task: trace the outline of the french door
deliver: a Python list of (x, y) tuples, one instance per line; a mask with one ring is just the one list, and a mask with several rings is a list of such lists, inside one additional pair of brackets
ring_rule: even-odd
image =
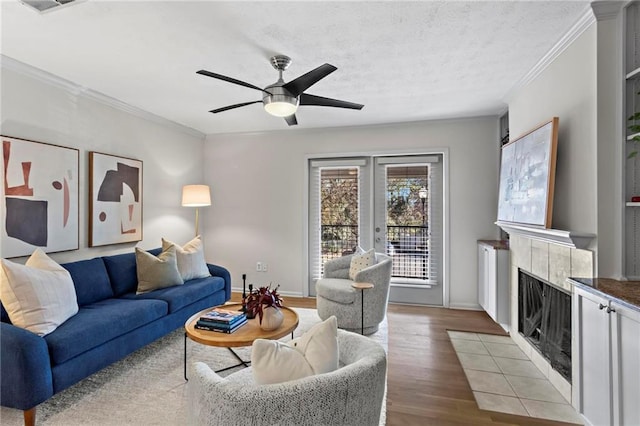
[(378, 252), (387, 253), (393, 260), (390, 300), (394, 302), (443, 306), (442, 264), (443, 188), (442, 175), (442, 155), (429, 155), (427, 156), (400, 156), (375, 158), (373, 194), (374, 206), (374, 246)]
[(388, 254), (393, 260), (390, 302), (436, 305), (443, 305), (442, 264), (442, 155), (415, 156), (363, 157), (344, 159), (319, 159), (309, 161), (309, 295), (315, 295), (315, 281), (322, 276), (324, 262), (353, 252), (357, 246), (367, 249), (374, 247), (376, 251)]

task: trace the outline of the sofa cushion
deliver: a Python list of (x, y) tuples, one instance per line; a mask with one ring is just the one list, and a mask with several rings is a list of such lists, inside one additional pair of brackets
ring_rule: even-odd
[(316, 283), (316, 293), (320, 296), (338, 303), (347, 304), (354, 303), (356, 296), (356, 290), (350, 285), (354, 282), (346, 279), (330, 278), (321, 278)]
[(110, 298), (114, 296), (106, 269), (103, 260), (99, 258), (74, 262), (60, 265), (70, 272), (74, 283), (78, 304), (81, 306), (96, 302), (105, 299)]
[[(122, 254), (102, 257), (109, 276), (114, 295), (117, 297), (127, 293), (136, 291), (138, 283), (136, 265), (136, 258), (134, 252)], [(149, 254), (158, 255), (162, 250), (158, 249), (149, 250)]]
[(181, 276), (177, 266), (177, 260), (176, 247), (172, 245), (163, 250), (158, 256), (149, 253), (136, 247), (135, 249), (138, 284), (136, 293), (141, 294), (160, 289), (185, 284)]
[(62, 363), (78, 355), (139, 327), (140, 327), (167, 315), (168, 309), (167, 303), (159, 300), (128, 300), (111, 298), (83, 306), (75, 316), (68, 320), (52, 333), (45, 337), (51, 356), (53, 365)]
[(165, 288), (141, 294), (129, 293), (121, 297), (131, 300), (153, 299), (165, 301), (168, 305), (170, 314), (219, 291), (224, 291), (225, 287), (225, 282), (223, 278), (217, 277), (207, 277), (186, 281), (183, 285)]
[(0, 295), (12, 324), (42, 336), (52, 332), (61, 324), (78, 312), (78, 307), (75, 290), (72, 279), (68, 271), (62, 267), (38, 248), (34, 252), (24, 265), (2, 259), (0, 269)]
[(1, 322), (11, 324), (8, 314), (0, 300), (0, 320)]

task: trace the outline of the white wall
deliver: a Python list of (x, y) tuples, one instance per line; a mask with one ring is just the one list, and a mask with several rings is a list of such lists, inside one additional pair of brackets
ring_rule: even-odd
[(143, 160), (143, 240), (137, 244), (143, 248), (159, 247), (161, 236), (182, 244), (194, 236), (194, 210), (180, 206), (182, 185), (190, 183), (201, 183), (203, 178), (202, 155), (204, 138), (181, 130), (174, 126), (148, 120), (94, 100), (83, 94), (83, 89), (41, 72), (26, 69), (26, 72), (7, 67), (3, 59), (2, 75), (1, 120), (0, 134), (80, 149), (80, 250), (52, 254), (53, 258), (60, 262), (84, 259), (111, 253), (130, 252), (136, 244), (132, 243), (91, 248), (87, 247), (88, 235), (88, 151), (96, 151)]
[[(212, 186), (213, 205), (205, 212), (207, 259), (230, 268), (235, 289), (242, 287), (241, 274), (248, 273), (248, 281), (257, 284), (278, 283), (285, 294), (302, 295), (307, 282), (305, 271), (305, 230), (304, 203), (306, 187), (305, 174), (306, 158), (313, 155), (350, 153), (417, 152), (439, 147), (449, 148), (450, 232), (450, 302), (452, 307), (477, 307), (476, 239), (498, 236), (495, 225), (497, 200), (497, 117), (410, 123), (380, 126), (310, 130), (288, 128), (278, 132), (225, 135), (209, 135), (205, 144), (205, 181)], [(256, 261), (268, 262), (269, 271), (259, 273), (254, 270)]]
[(552, 228), (593, 233), (597, 232), (596, 155), (597, 128), (596, 119), (596, 30), (594, 24), (580, 36), (534, 80), (524, 87), (509, 100), (509, 120), (511, 140), (555, 116), (559, 117), (559, 132)]
[(620, 18), (609, 17), (591, 25), (535, 79), (515, 94), (509, 102), (510, 131), (513, 136), (521, 134), (553, 116), (560, 117), (560, 124), (552, 228), (596, 234), (596, 238), (590, 248), (595, 253), (594, 276), (618, 278), (622, 275), (622, 166), (621, 97)]
[(623, 182), (625, 159), (624, 146), (621, 142), (624, 138), (621, 122), (626, 119), (622, 110), (623, 87), (621, 83), (622, 67), (621, 35), (622, 31), (622, 14), (618, 13), (617, 17), (608, 16), (605, 20), (599, 18), (596, 24), (597, 32), (597, 162), (597, 254), (594, 273), (600, 277), (620, 278), (625, 275), (623, 258), (624, 236), (623, 232), (624, 200)]

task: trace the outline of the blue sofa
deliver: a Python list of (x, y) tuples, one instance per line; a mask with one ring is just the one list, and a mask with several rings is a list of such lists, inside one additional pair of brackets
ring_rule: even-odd
[[(181, 285), (136, 295), (137, 281), (135, 252), (62, 264), (70, 273), (74, 283), (79, 308), (79, 312), (49, 334), (43, 337), (12, 325), (4, 308), (0, 304), (0, 405), (25, 411), (25, 424), (35, 423), (35, 407), (57, 393), (161, 337), (182, 326), (191, 315), (208, 307), (225, 303), (231, 296), (231, 281), (229, 272), (223, 267), (208, 264), (211, 277), (190, 280)], [(149, 252), (157, 256), (162, 250), (154, 249)]]

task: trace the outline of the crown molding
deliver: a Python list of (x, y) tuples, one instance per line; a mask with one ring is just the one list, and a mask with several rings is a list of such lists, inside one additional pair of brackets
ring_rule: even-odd
[(2, 69), (10, 70), (19, 74), (27, 76), (65, 91), (74, 96), (82, 97), (102, 104), (143, 119), (182, 133), (204, 139), (206, 135), (198, 130), (191, 128), (167, 119), (126, 103), (114, 98), (65, 79), (2, 54), (0, 54), (0, 65)]
[(590, 6), (581, 17), (557, 43), (534, 65), (532, 69), (519, 80), (506, 94), (503, 99), (507, 103), (512, 100), (513, 96), (521, 89), (537, 78), (553, 61), (559, 57), (562, 52), (568, 47), (593, 24), (597, 21)]
[(618, 16), (623, 6), (624, 2), (622, 1), (594, 1), (590, 4), (597, 21), (601, 21), (605, 20), (614, 19)]

